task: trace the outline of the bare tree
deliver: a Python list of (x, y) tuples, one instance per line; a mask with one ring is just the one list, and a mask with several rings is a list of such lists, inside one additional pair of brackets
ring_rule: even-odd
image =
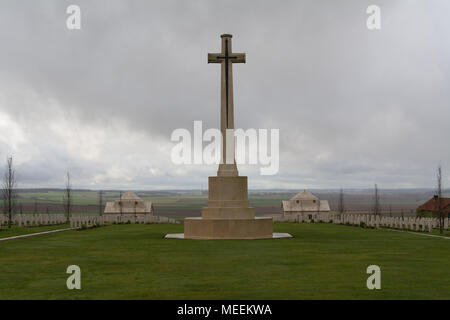
[(436, 189), (437, 197), (434, 198), (438, 201), (435, 201), (437, 215), (439, 220), (439, 226), (440, 234), (444, 233), (443, 232), (444, 218), (442, 207), (442, 172), (441, 165), (439, 165), (437, 171), (437, 191)]
[(6, 170), (4, 176), (2, 192), (4, 208), (4, 212), (8, 217), (8, 228), (11, 228), (12, 222), (12, 216), (14, 211), (15, 213), (17, 196), (16, 185), (15, 171), (13, 167), (13, 160), (12, 156), (7, 157)]
[(123, 214), (122, 203), (122, 191), (120, 191), (119, 203), (120, 211), (120, 216), (121, 218)]
[(35, 197), (34, 206), (33, 213), (34, 215), (38, 214), (38, 205), (37, 200)]
[(377, 185), (376, 183), (374, 186), (374, 206), (373, 211), (375, 216), (380, 215), (380, 198)]
[(338, 212), (341, 214), (343, 214), (345, 210), (344, 201), (344, 192), (342, 187), (340, 190), (338, 202)]
[(67, 171), (66, 176), (66, 184), (64, 192), (63, 201), (64, 210), (66, 215), (66, 221), (69, 223), (72, 210), (73, 203), (73, 199), (71, 181), (70, 175), (69, 171)]
[(102, 216), (103, 210), (103, 192), (101, 189), (98, 193), (98, 210), (99, 216)]

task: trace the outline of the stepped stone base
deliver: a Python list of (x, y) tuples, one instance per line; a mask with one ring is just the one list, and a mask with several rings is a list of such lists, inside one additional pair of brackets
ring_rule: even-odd
[(273, 221), (272, 217), (255, 217), (255, 209), (249, 206), (248, 198), (247, 177), (243, 176), (220, 176), (209, 177), (209, 187), (208, 206), (202, 209), (202, 217), (186, 218), (184, 221), (184, 234), (182, 234), (184, 239), (268, 239), (273, 238)]
[[(293, 238), (293, 236), (288, 233), (273, 233), (271, 239), (276, 239), (289, 238)], [(179, 233), (175, 234), (166, 234), (164, 238), (167, 239), (186, 239), (183, 233)], [(257, 238), (263, 240), (268, 238)], [(205, 239), (203, 240), (207, 240), (209, 239)]]
[(271, 217), (258, 217), (251, 219), (204, 219), (199, 217), (197, 218), (186, 218), (184, 221), (184, 238), (187, 239), (257, 239), (273, 238), (273, 222)]

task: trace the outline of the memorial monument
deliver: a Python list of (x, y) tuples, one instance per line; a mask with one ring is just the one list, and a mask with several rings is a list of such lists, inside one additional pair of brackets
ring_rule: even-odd
[(209, 186), (208, 207), (202, 208), (201, 217), (185, 218), (184, 223), (184, 234), (167, 235), (166, 238), (205, 239), (257, 239), (285, 237), (291, 237), (287, 234), (273, 234), (273, 217), (255, 217), (255, 209), (249, 206), (247, 180), (247, 176), (239, 176), (234, 154), (234, 135), (228, 135), (233, 141), (227, 141), (227, 131), (233, 133), (234, 124), (233, 86), (232, 69), (233, 63), (245, 63), (245, 53), (233, 53), (231, 43), (232, 36), (228, 34), (221, 35), (222, 43), (222, 49), (220, 53), (208, 53), (208, 63), (217, 63), (221, 65), (221, 130), (223, 139), (222, 148), (222, 160), (218, 167), (217, 176), (210, 176), (208, 182)]

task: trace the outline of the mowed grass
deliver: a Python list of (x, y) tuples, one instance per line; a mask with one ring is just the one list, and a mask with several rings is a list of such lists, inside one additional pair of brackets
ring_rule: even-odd
[[(290, 232), (294, 239), (260, 240), (236, 240), (206, 241), (163, 239), (165, 233), (183, 233), (183, 225), (165, 224), (139, 225), (114, 225), (82, 231), (70, 231), (16, 240), (0, 242), (0, 299), (450, 299), (450, 240), (387, 230), (378, 230), (328, 224), (298, 224), (278, 223), (274, 225), (275, 232)], [(66, 285), (66, 268), (73, 263), (81, 267), (82, 290), (67, 290)], [(366, 267), (373, 264), (379, 265), (381, 269), (382, 290), (367, 290), (366, 285)]]
[(67, 223), (63, 223), (65, 224), (61, 224), (45, 226), (22, 227), (20, 227), (16, 226), (18, 225), (13, 225), (9, 229), (7, 225), (2, 225), (0, 229), (0, 239), (15, 236), (36, 233), (54, 230), (58, 229), (62, 229), (69, 228), (71, 224)]

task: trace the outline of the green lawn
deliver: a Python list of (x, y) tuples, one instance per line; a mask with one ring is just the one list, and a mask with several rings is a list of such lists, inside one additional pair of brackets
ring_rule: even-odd
[[(290, 232), (296, 238), (272, 240), (236, 240), (206, 241), (163, 239), (164, 234), (182, 232), (184, 225), (164, 224), (140, 225), (114, 225), (82, 231), (70, 231), (36, 237), (0, 242), (0, 299), (450, 299), (450, 240), (399, 232), (326, 224), (293, 224), (281, 223), (275, 225), (275, 232)], [(366, 285), (366, 267), (372, 264), (381, 266), (382, 290), (367, 290)], [(73, 264), (80, 265), (82, 274), (82, 290), (68, 290), (65, 283), (68, 276), (65, 272), (67, 267)]]
[[(16, 225), (12, 225), (10, 229), (8, 226), (3, 225), (0, 230), (0, 239), (14, 236), (28, 234), (41, 232), (59, 229), (69, 228), (70, 227), (69, 223), (65, 224), (62, 224), (45, 226), (27, 227), (19, 227)], [(1, 258), (0, 256), (0, 260), (1, 262)]]

